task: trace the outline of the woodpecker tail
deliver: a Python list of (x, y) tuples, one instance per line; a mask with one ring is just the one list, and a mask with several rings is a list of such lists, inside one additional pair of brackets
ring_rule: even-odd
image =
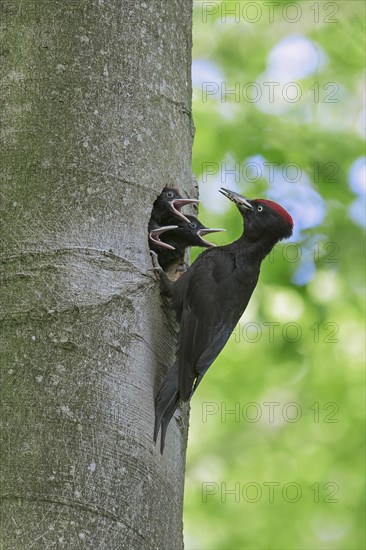
[(178, 378), (178, 370), (177, 365), (175, 362), (165, 377), (157, 395), (155, 406), (155, 417), (154, 442), (156, 443), (159, 431), (161, 427), (161, 439), (160, 452), (163, 454), (166, 432), (170, 421), (179, 403)]

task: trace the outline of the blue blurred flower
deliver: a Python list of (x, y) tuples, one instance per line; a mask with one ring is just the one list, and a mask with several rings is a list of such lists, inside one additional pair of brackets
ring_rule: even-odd
[(366, 157), (358, 157), (353, 163), (350, 168), (349, 173), (349, 183), (350, 187), (354, 193), (362, 196), (366, 196)]
[[(223, 74), (220, 68), (213, 62), (202, 59), (195, 59), (192, 64), (192, 83), (193, 87), (201, 87), (203, 83), (214, 83), (219, 85), (223, 82), (224, 78)], [(217, 96), (220, 98), (220, 95)]]
[(301, 35), (291, 35), (284, 38), (271, 49), (268, 58), (268, 64), (266, 72), (267, 76), (273, 79), (279, 80), (281, 82), (288, 82), (306, 77), (318, 71), (324, 66), (326, 57), (324, 51), (305, 36)]
[(352, 220), (362, 227), (366, 227), (365, 201), (364, 197), (360, 196), (353, 202), (349, 208), (349, 215)]
[(365, 205), (366, 187), (366, 157), (359, 157), (352, 164), (349, 171), (349, 185), (351, 189), (358, 197), (351, 205), (349, 208), (349, 215), (352, 220), (362, 227), (366, 227)]

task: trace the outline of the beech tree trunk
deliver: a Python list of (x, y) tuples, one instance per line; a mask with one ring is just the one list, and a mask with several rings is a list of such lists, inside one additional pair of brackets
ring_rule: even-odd
[(147, 226), (153, 202), (166, 183), (176, 185), (181, 192), (194, 197), (191, 169), (192, 124), (191, 115), (191, 0), (80, 0), (74, 3), (57, 0), (4, 1), (2, 7), (3, 46), (2, 51), (2, 142), (1, 329), (2, 351), (0, 416), (1, 420), (0, 547), (5, 550), (72, 549), (182, 549), (182, 511), (187, 423), (186, 411), (172, 421), (163, 458), (152, 441), (155, 397), (159, 385), (174, 356), (176, 333), (173, 319), (160, 296), (148, 251)]

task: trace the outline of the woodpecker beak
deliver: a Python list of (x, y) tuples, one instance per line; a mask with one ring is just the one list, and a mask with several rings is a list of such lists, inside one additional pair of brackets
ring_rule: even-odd
[(253, 206), (250, 203), (248, 199), (233, 191), (223, 188), (222, 187), (219, 191), (225, 196), (235, 203), (237, 206), (241, 206), (247, 209), (252, 210), (253, 210)]
[(160, 240), (160, 235), (165, 232), (171, 230), (175, 229), (179, 226), (173, 225), (169, 226), (164, 226), (158, 229), (155, 229), (149, 232), (149, 239), (155, 244), (158, 246), (171, 250), (175, 250), (176, 249), (172, 246)]
[(184, 216), (184, 214), (180, 211), (183, 206), (189, 204), (199, 203), (199, 200), (194, 199), (190, 199), (186, 198), (188, 199), (175, 199), (170, 202), (170, 204), (171, 208), (175, 215), (176, 215), (183, 220), (188, 223), (190, 223), (190, 220)]
[(198, 230), (197, 234), (202, 242), (206, 247), (215, 247), (216, 245), (202, 238), (205, 235), (210, 233), (221, 232), (225, 232), (226, 230), (227, 229), (217, 228), (204, 228), (206, 229), (202, 229)]

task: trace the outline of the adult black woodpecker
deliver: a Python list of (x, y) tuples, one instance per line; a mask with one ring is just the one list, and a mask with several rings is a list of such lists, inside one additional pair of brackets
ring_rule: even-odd
[(216, 246), (214, 244), (204, 239), (205, 235), (212, 233), (225, 231), (225, 229), (215, 228), (206, 228), (195, 216), (187, 215), (188, 223), (180, 219), (175, 220), (177, 224), (173, 229), (161, 228), (164, 233), (159, 235), (159, 243), (153, 243), (150, 236), (150, 249), (156, 252), (158, 256), (158, 261), (160, 265), (164, 270), (168, 269), (171, 265), (179, 262), (182, 258), (187, 247), (197, 246), (207, 248)]
[(243, 219), (244, 231), (241, 237), (231, 244), (208, 249), (202, 253), (184, 274), (173, 284), (169, 282), (164, 272), (159, 270), (162, 293), (170, 297), (180, 325), (176, 359), (163, 381), (156, 398), (154, 439), (155, 443), (161, 427), (161, 453), (163, 452), (167, 427), (180, 401), (184, 402), (189, 401), (205, 373), (223, 348), (236, 325), (246, 308), (258, 281), (261, 263), (277, 242), (292, 235), (293, 221), (288, 212), (278, 204), (270, 200), (260, 199), (250, 200), (232, 191), (222, 188), (220, 192), (235, 203)]

